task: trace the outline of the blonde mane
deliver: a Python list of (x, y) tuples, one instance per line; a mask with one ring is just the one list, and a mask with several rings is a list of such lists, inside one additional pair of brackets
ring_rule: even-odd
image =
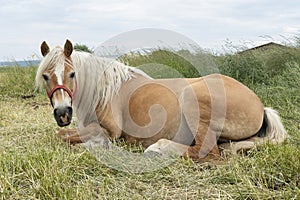
[[(73, 107), (75, 110), (77, 115), (78, 121), (84, 124), (97, 119), (95, 112), (96, 107), (100, 104), (104, 109), (108, 103), (110, 103), (112, 99), (118, 92), (122, 85), (122, 83), (130, 79), (134, 76), (134, 73), (138, 73), (147, 77), (145, 73), (137, 69), (135, 69), (115, 60), (96, 56), (85, 52), (74, 51), (71, 56), (78, 86), (78, 91), (73, 103)], [(65, 58), (62, 47), (57, 47), (47, 54), (40, 64), (36, 76), (36, 86), (40, 88), (44, 86), (42, 75), (47, 69), (54, 70), (55, 67), (64, 66)]]

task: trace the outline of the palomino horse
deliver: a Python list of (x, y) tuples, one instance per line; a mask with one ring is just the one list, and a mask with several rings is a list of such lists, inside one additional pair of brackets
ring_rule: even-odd
[(41, 52), (44, 57), (38, 69), (36, 77), (36, 85), (41, 88), (46, 82), (46, 91), (54, 110), (54, 118), (60, 127), (69, 125), (72, 119), (73, 108), (78, 121), (78, 129), (61, 129), (58, 134), (66, 141), (73, 143), (83, 143), (91, 140), (97, 136), (101, 138), (103, 145), (111, 144), (111, 141), (122, 137), (127, 143), (139, 143), (146, 148), (145, 152), (157, 152), (164, 155), (172, 153), (182, 156), (188, 156), (199, 161), (220, 157), (219, 147), (229, 148), (236, 152), (240, 150), (249, 149), (267, 142), (280, 145), (285, 139), (287, 134), (276, 111), (270, 108), (265, 108), (255, 93), (241, 83), (229, 77), (218, 74), (214, 74), (202, 77), (189, 79), (153, 79), (140, 70), (125, 65), (117, 61), (99, 57), (88, 53), (73, 51), (72, 43), (68, 39), (63, 48), (55, 47), (51, 52), (45, 41), (41, 46)]

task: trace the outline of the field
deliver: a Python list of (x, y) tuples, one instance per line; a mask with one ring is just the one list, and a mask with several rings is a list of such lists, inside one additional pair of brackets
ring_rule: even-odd
[[(169, 164), (151, 171), (136, 173), (132, 169), (120, 170), (108, 166), (94, 157), (92, 153), (80, 146), (71, 146), (61, 141), (56, 133), (59, 129), (52, 116), (52, 109), (44, 92), (35, 91), (34, 82), (36, 67), (14, 67), (0, 68), (0, 199), (300, 199), (300, 193), (300, 97), (300, 54), (298, 49), (289, 49), (281, 50), (275, 49), (270, 52), (215, 56), (202, 53), (191, 55), (186, 52), (181, 52), (183, 56), (179, 57), (164, 51), (148, 56), (124, 57), (122, 61), (143, 69), (154, 76), (160, 78), (168, 72), (167, 76), (179, 76), (192, 77), (218, 71), (236, 78), (246, 84), (260, 96), (265, 106), (272, 107), (278, 111), (290, 136), (289, 140), (281, 146), (265, 145), (252, 150), (243, 155), (234, 155), (224, 158), (224, 164), (220, 165), (209, 163), (198, 163), (180, 158), (175, 159)], [(150, 68), (152, 63), (158, 63), (168, 67), (161, 70)], [(203, 68), (196, 70), (185, 60), (190, 60), (196, 67), (202, 65), (213, 67)], [(123, 147), (130, 151), (135, 152), (138, 147)], [(111, 159), (120, 164), (117, 157), (112, 156)], [(169, 67), (175, 70), (171, 73)], [(141, 164), (136, 160), (136, 165)], [(132, 168), (140, 168), (133, 165)], [(119, 141), (120, 146), (124, 145)]]

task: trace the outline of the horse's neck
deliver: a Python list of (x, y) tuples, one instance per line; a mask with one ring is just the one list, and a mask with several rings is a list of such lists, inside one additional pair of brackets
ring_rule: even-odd
[(112, 99), (107, 105), (103, 106), (99, 103), (99, 104), (97, 107), (97, 111), (103, 113), (111, 112), (111, 108), (114, 107), (118, 107), (124, 104), (124, 99), (128, 99), (128, 95), (132, 94), (134, 91), (144, 84), (152, 80), (152, 79), (149, 78), (140, 73), (132, 72), (133, 75), (131, 79), (128, 80), (123, 82), (118, 92), (118, 94), (115, 94)]
[(133, 74), (133, 78), (123, 83), (123, 84), (121, 88), (121, 89), (123, 88), (127, 88), (129, 84), (130, 85), (134, 85), (139, 86), (144, 83), (148, 82), (152, 80), (150, 77), (147, 77), (142, 74), (138, 72), (132, 72)]
[(148, 78), (139, 73), (134, 73), (133, 71), (134, 75), (132, 78), (124, 82), (121, 87), (117, 95), (114, 96), (111, 102), (110, 102), (105, 106), (103, 106), (99, 103), (96, 109), (96, 112), (99, 124), (109, 132), (111, 138), (115, 138), (119, 137), (122, 131), (123, 115), (123, 111), (127, 109), (129, 105), (128, 104), (130, 100), (130, 95), (137, 89), (146, 82), (150, 81), (152, 80)]
[(93, 121), (97, 120), (101, 125), (105, 127), (109, 126), (109, 129), (115, 129), (111, 127), (114, 123), (113, 121), (117, 118), (122, 120), (122, 107), (126, 106), (126, 101), (130, 98), (130, 94), (143, 84), (151, 80), (151, 79), (145, 76), (141, 73), (133, 71), (131, 71), (133, 77), (128, 80), (123, 82), (117, 94), (115, 94), (109, 102), (105, 106), (101, 105), (101, 100), (97, 103), (95, 115), (92, 113), (83, 114), (91, 108), (87, 102), (84, 102), (84, 99), (80, 98), (79, 102), (75, 101), (73, 106), (77, 106), (77, 110), (80, 118), (79, 121), (83, 121), (84, 124), (88, 123), (92, 120)]

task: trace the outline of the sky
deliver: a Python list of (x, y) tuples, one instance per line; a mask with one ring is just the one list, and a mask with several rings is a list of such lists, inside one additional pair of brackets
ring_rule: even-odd
[(216, 52), (222, 51), (228, 46), (252, 46), (272, 41), (280, 43), (290, 43), (295, 37), (300, 35), (300, 2), (293, 0), (276, 1), (266, 0), (121, 0), (49, 0), (0, 0), (0, 61), (37, 59), (41, 56), (39, 48), (44, 39), (51, 47), (64, 44), (65, 40), (69, 39), (74, 43), (84, 44), (93, 49), (114, 37), (125, 32), (148, 28), (168, 30), (181, 34), (197, 43), (200, 47)]

